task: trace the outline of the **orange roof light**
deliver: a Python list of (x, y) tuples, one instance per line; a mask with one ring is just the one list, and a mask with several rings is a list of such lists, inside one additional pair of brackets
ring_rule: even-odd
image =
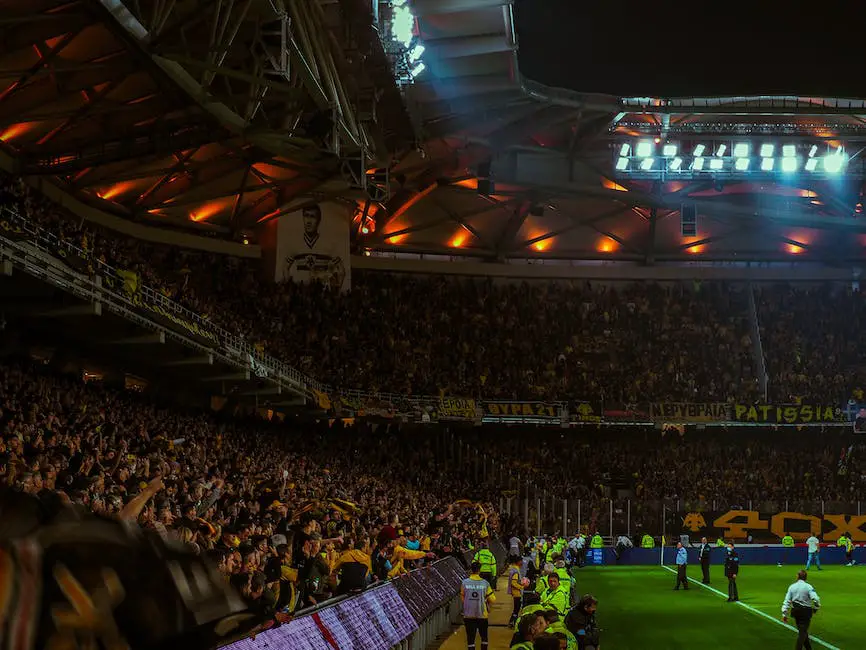
[(537, 252), (543, 252), (549, 249), (553, 242), (554, 237), (550, 237), (545, 239), (538, 241), (532, 244), (532, 248)]
[(611, 253), (615, 252), (618, 248), (618, 242), (609, 237), (605, 236), (599, 239), (596, 243), (596, 251), (602, 253)]
[(785, 249), (788, 253), (793, 254), (800, 254), (806, 251), (806, 247), (797, 243), (792, 242), (785, 245)]
[(452, 238), (449, 242), (449, 246), (453, 248), (459, 248), (463, 247), (466, 243), (468, 239), (468, 234), (465, 230), (461, 228)]
[(402, 242), (407, 238), (407, 234), (396, 234), (385, 238), (385, 242), (389, 244), (396, 245), (400, 244)]
[(0, 141), (5, 142), (9, 142), (26, 134), (38, 125), (38, 122), (23, 122), (21, 123), (13, 124), (0, 133)]

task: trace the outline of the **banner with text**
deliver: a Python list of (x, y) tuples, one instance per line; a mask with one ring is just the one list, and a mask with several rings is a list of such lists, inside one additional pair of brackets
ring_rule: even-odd
[(532, 401), (487, 401), (483, 403), (483, 412), (486, 417), (500, 417), (534, 419), (556, 419), (560, 417), (560, 407), (556, 404)]
[(600, 404), (586, 401), (574, 402), (570, 405), (570, 420), (577, 422), (601, 422), (603, 419), (603, 412)]
[(464, 419), (471, 420), (476, 418), (476, 401), (473, 399), (449, 397), (444, 397), (439, 400), (437, 407), (438, 415), (440, 419)]
[(765, 424), (810, 424), (826, 422), (844, 422), (846, 418), (844, 413), (840, 407), (815, 404), (802, 404), (794, 405), (738, 404), (733, 407), (733, 419), (738, 422)]
[(669, 402), (665, 403), (651, 403), (651, 419), (678, 422), (710, 422), (725, 421), (730, 419), (730, 405), (723, 403), (696, 403)]
[(823, 541), (835, 543), (842, 535), (849, 536), (855, 542), (866, 542), (866, 515), (828, 514), (817, 514), (813, 515), (796, 512), (781, 512), (769, 514), (751, 510), (730, 510), (717, 512), (681, 512), (676, 514), (679, 521), (675, 523), (676, 529), (684, 534), (689, 534), (692, 538), (706, 536), (712, 540), (721, 537), (726, 540), (744, 541), (750, 533), (756, 541), (776, 541), (789, 534), (798, 542), (804, 542), (813, 534)]
[(351, 207), (335, 202), (323, 202), (299, 207), (297, 211), (286, 214), (280, 218), (277, 230), (275, 279), (279, 282), (283, 281), (306, 282), (317, 281), (344, 291), (351, 287), (350, 250), (349, 228), (352, 217)]

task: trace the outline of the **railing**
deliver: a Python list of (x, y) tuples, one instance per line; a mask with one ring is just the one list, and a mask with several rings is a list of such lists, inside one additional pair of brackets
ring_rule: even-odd
[[(308, 644), (302, 647), (330, 647), (325, 638), (335, 639), (340, 647), (352, 647), (358, 650), (388, 647), (403, 650), (424, 650), (431, 642), (455, 623), (459, 613), (456, 603), (461, 583), (468, 573), (454, 557), (449, 557), (386, 582), (370, 587), (359, 594), (334, 598), (315, 606), (298, 611), (291, 622), (260, 634), (255, 647), (300, 647), (295, 643), (289, 643), (290, 639), (305, 639)], [(233, 641), (221, 647), (232, 650), (249, 650), (252, 646), (247, 639)]]
[(839, 527), (851, 526), (848, 532), (855, 541), (866, 541), (866, 501), (774, 500), (764, 498), (744, 499), (705, 499), (691, 498), (658, 500), (618, 498), (564, 499), (554, 496), (540, 496), (536, 498), (501, 498), (499, 511), (526, 534), (556, 533), (570, 535), (577, 531), (596, 532), (613, 539), (621, 535), (639, 537), (646, 533), (656, 537), (678, 535), (683, 533), (731, 536), (742, 541), (749, 533), (758, 541), (778, 540), (786, 532), (808, 536), (811, 531), (834, 541), (841, 534)]
[[(268, 355), (263, 354), (244, 338), (231, 333), (222, 327), (146, 285), (141, 285), (137, 290), (139, 297), (155, 306), (216, 334), (228, 357), (234, 357), (248, 368), (253, 367), (270, 378), (310, 395), (312, 390), (327, 391), (328, 387), (298, 371), (286, 363)], [(122, 287), (125, 281), (116, 268), (96, 258), (81, 248), (35, 224), (8, 205), (0, 206), (0, 217), (26, 235), (26, 243), (53, 257), (59, 253), (72, 256), (86, 263), (90, 268), (92, 275), (101, 278), (104, 283)], [(13, 246), (20, 243), (7, 239), (7, 243)]]

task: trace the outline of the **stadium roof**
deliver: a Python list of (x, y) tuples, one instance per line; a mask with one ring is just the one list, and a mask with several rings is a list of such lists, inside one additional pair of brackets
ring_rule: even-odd
[[(800, 175), (784, 177), (765, 175), (752, 182), (747, 175), (658, 181), (625, 178), (615, 170), (615, 148), (647, 138), (669, 141), (702, 139), (710, 147), (721, 138), (730, 147), (733, 140), (838, 144), (843, 143), (854, 155), (866, 139), (866, 101), (855, 99), (821, 99), (795, 96), (691, 97), (626, 97), (548, 88), (523, 77), (518, 64), (517, 43), (520, 32), (512, 4), (503, 0), (413, 0), (426, 70), (407, 91), (411, 111), (421, 123), (423, 147), (402, 159), (391, 175), (393, 196), (362, 243), (372, 252), (434, 253), (499, 258), (621, 259), (635, 261), (713, 259), (790, 259), (791, 254), (835, 260), (862, 257), (866, 228), (856, 217), (862, 206), (862, 176), (844, 181)], [(698, 209), (696, 235), (683, 237), (680, 211), (684, 202)], [(852, 155), (852, 172), (863, 171)], [(561, 42), (549, 46), (567, 49)]]
[(120, 215), (162, 225), (240, 231), (265, 219), (276, 218), (290, 201), (307, 196), (337, 195), (345, 199), (358, 194), (358, 179), (378, 155), (405, 147), (415, 137), (367, 11), (352, 3), (299, 0), (153, 0), (0, 0), (0, 139), (23, 175), (48, 177), (87, 202)]
[[(522, 76), (517, 55), (521, 24), (510, 0), (403, 0), (416, 17), (414, 42), (424, 44), (424, 70), (400, 95), (376, 29), (389, 19), (392, 2), (360, 0), (27, 0), (0, 0), (0, 141), (24, 175), (48, 178), (84, 201), (121, 216), (169, 227), (217, 230), (239, 237), (263, 221), (279, 218), (305, 200), (335, 197), (357, 206), (353, 243), (373, 253), (469, 255), (490, 259), (616, 259), (642, 262), (688, 259), (790, 259), (790, 255), (836, 261), (861, 258), (866, 246), (866, 225), (862, 221), (863, 160), (858, 156), (866, 137), (866, 101), (859, 99), (759, 95), (719, 97), (631, 97), (548, 88)], [(716, 148), (721, 143), (793, 142), (845, 148), (851, 170), (835, 180), (824, 175), (685, 175), (681, 178), (617, 172), (615, 150), (646, 139)], [(387, 168), (387, 196), (367, 200), (366, 181), (383, 176)], [(697, 210), (695, 235), (683, 236), (682, 206)]]

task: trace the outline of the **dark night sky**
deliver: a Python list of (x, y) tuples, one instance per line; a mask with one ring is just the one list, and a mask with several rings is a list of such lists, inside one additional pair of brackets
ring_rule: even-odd
[(517, 29), (520, 45), (520, 64), (523, 75), (540, 83), (585, 92), (598, 92), (624, 96), (685, 96), (762, 94), (866, 98), (866, 2), (862, 0), (826, 0), (821, 3), (772, 0), (712, 2), (698, 0), (674, 2), (625, 0), (600, 3), (584, 0), (517, 0)]

